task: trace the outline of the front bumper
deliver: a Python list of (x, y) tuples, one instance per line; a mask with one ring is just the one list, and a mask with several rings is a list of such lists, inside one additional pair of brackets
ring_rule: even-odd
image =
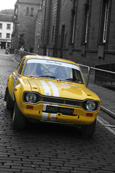
[[(83, 108), (79, 107), (70, 106), (58, 104), (56, 104), (45, 102), (39, 102), (38, 104), (34, 105), (32, 105), (24, 103), (20, 104), (19, 108), (21, 112), (22, 112), (24, 116), (28, 118), (37, 119), (42, 121), (46, 121), (60, 123), (67, 123), (71, 124), (86, 125), (91, 124), (95, 120), (97, 115), (99, 111), (99, 109), (95, 112), (89, 112), (84, 110)], [(67, 108), (68, 111), (69, 109), (73, 110), (73, 115), (68, 114), (64, 114), (64, 112), (58, 111), (60, 112), (52, 111), (47, 111), (47, 106), (52, 108), (53, 107), (58, 107), (63, 109)]]

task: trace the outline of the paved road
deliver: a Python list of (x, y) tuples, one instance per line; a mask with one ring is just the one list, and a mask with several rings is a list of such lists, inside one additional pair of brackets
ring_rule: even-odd
[[(41, 123), (39, 124), (28, 124), (26, 129), (22, 131), (16, 131), (12, 129), (11, 115), (10, 117), (11, 112), (7, 110), (4, 100), (3, 100), (5, 88), (9, 74), (14, 70), (17, 64), (13, 59), (11, 55), (3, 55), (4, 52), (0, 52), (0, 173), (115, 173), (115, 135), (102, 125), (100, 119), (97, 123), (97, 128), (95, 133), (92, 139), (84, 139), (81, 135), (79, 129), (71, 126), (58, 125)], [(100, 114), (104, 114), (101, 111)]]

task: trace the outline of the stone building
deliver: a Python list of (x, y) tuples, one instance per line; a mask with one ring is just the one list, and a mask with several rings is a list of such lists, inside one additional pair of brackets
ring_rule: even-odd
[(41, 40), (40, 44), (39, 51), (41, 54), (45, 54), (54, 56), (58, 56), (57, 52), (58, 46), (59, 27), (60, 25), (59, 20), (60, 22), (60, 14), (61, 0), (60, 1), (56, 0), (43, 0), (42, 5), (42, 17), (41, 34)]
[(39, 45), (41, 38), (41, 31), (42, 17), (42, 10), (40, 9), (39, 8), (36, 22), (35, 33), (35, 38), (34, 49), (34, 53), (37, 53), (38, 55), (39, 51)]
[(24, 46), (24, 49), (29, 52), (33, 52), (34, 50), (35, 39), (35, 35), (36, 19), (38, 14), (38, 10), (41, 9), (41, 4), (42, 0), (17, 0), (15, 6), (13, 20), (14, 25), (12, 37), (12, 48), (14, 49), (18, 49), (22, 46)]
[(13, 30), (13, 16), (12, 15), (4, 14), (0, 14), (0, 47), (5, 49), (6, 47), (10, 47), (11, 43), (11, 37)]
[(40, 45), (39, 50), (39, 54), (46, 54), (52, 56), (56, 56), (72, 60), (76, 62), (92, 66), (103, 64), (115, 63), (115, 5), (115, 0), (43, 0), (42, 9), (42, 13), (41, 40), (39, 44)]

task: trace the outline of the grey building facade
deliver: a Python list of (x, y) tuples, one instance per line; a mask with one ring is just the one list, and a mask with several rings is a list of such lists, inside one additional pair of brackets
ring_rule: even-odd
[(115, 0), (43, 0), (42, 11), (41, 38), (39, 50), (39, 54), (46, 54), (50, 56), (55, 56), (64, 58), (72, 60), (76, 62), (92, 66), (103, 64), (109, 64), (115, 63), (115, 5)]
[(14, 25), (12, 37), (12, 48), (14, 49), (18, 49), (22, 46), (24, 46), (24, 49), (29, 52), (34, 52), (35, 37), (36, 21), (39, 9), (41, 9), (41, 4), (42, 0), (17, 0), (15, 6), (13, 20)]

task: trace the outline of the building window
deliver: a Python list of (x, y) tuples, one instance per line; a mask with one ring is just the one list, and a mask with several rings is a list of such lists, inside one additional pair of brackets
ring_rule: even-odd
[(63, 49), (65, 45), (64, 46), (65, 42), (65, 29), (66, 31), (65, 25), (62, 25), (61, 28), (61, 34), (59, 38), (60, 38), (60, 56), (62, 59), (63, 55)]
[(11, 24), (7, 24), (7, 30), (10, 30), (11, 28)]
[(10, 33), (6, 33), (6, 38), (10, 38)]
[(41, 42), (43, 42), (43, 30), (42, 28), (41, 35)]
[(32, 6), (30, 16), (34, 16), (34, 8)]
[(2, 29), (2, 23), (0, 23), (0, 29)]
[(0, 33), (0, 38), (2, 38), (2, 33)]
[(27, 7), (26, 10), (26, 14), (28, 17), (29, 13), (29, 7)]
[(72, 10), (72, 22), (71, 27), (72, 25), (71, 32), (71, 38), (70, 43), (72, 43), (73, 45), (75, 38), (75, 29), (76, 21), (76, 17), (75, 10)]
[(25, 40), (24, 42), (25, 38), (24, 39), (25, 35), (26, 34), (20, 34), (19, 39), (19, 47), (26, 45), (25, 44)]
[(55, 38), (55, 26), (53, 26), (52, 29), (52, 42), (54, 42)]
[(19, 14), (18, 13), (17, 7), (15, 10), (15, 15)]
[(75, 28), (76, 18), (75, 11), (73, 15), (73, 20), (72, 33), (72, 43), (74, 43), (75, 32)]
[(83, 26), (83, 30), (82, 43), (86, 43), (85, 44), (88, 42), (88, 38), (89, 24), (89, 19), (90, 15), (89, 4), (88, 3), (84, 5), (84, 13)]
[(101, 43), (106, 43), (107, 41), (108, 28), (109, 20), (109, 11), (110, 1), (108, 0), (103, 0), (103, 5), (102, 14), (101, 25), (100, 40)]

